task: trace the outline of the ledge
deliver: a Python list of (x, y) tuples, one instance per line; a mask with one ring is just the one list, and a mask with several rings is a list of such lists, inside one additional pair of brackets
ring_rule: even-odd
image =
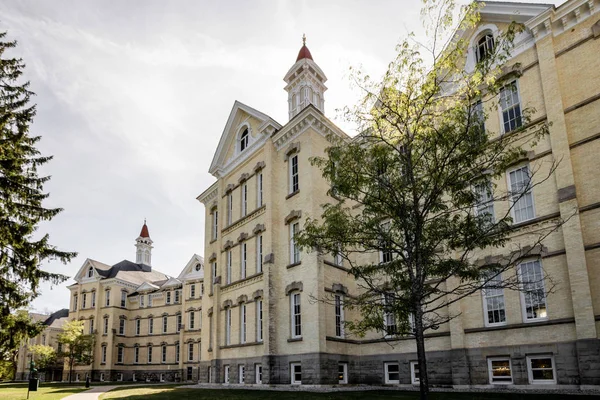
[(263, 204), (262, 206), (256, 209), (249, 213), (245, 216), (233, 222), (221, 230), (221, 233), (224, 235), (238, 227), (253, 218), (264, 212), (266, 208), (266, 204)]
[(261, 272), (254, 274), (246, 277), (246, 278), (238, 280), (228, 284), (220, 286), (220, 289), (223, 290), (227, 289), (236, 285), (241, 284), (254, 279), (255, 278), (262, 277), (264, 273), (265, 272)]
[(288, 269), (295, 267), (299, 265), (301, 265), (301, 261), (298, 262), (294, 263), (293, 263), (286, 266), (287, 270)]
[(302, 336), (297, 338), (291, 338), (287, 339), (288, 344), (289, 343), (294, 342), (299, 342), (303, 340)]
[(532, 219), (511, 225), (510, 229), (514, 230), (519, 229), (526, 226), (531, 225), (538, 223), (547, 221), (555, 218), (559, 218), (560, 216), (560, 212), (556, 212), (556, 213), (546, 215), (546, 216), (537, 217)]
[(341, 270), (346, 272), (350, 273), (350, 269), (347, 268), (329, 261), (325, 260), (323, 262), (324, 264)]
[(300, 190), (299, 189), (289, 194), (285, 197), (286, 200), (292, 197), (293, 197), (299, 193), (300, 193)]
[(562, 318), (560, 319), (548, 320), (544, 321), (523, 323), (513, 324), (500, 326), (488, 327), (474, 328), (464, 329), (464, 333), (475, 333), (493, 331), (505, 330), (526, 328), (530, 327), (549, 326), (555, 325), (575, 323), (575, 318)]
[[(414, 340), (414, 335), (406, 335), (408, 336), (385, 338), (373, 339), (361, 340), (342, 338), (337, 337), (333, 336), (326, 336), (326, 341), (331, 341), (345, 343), (361, 345), (365, 344), (382, 343), (392, 342), (399, 341)], [(426, 334), (423, 336), (427, 339), (428, 338), (445, 337), (450, 336), (450, 332), (441, 332), (439, 333), (432, 333)]]
[[(219, 349), (229, 349), (234, 348), (249, 347), (258, 345), (262, 345), (265, 343), (263, 342), (246, 342), (248, 343), (229, 345), (223, 346), (219, 346)], [(209, 350), (210, 351), (213, 349)]]

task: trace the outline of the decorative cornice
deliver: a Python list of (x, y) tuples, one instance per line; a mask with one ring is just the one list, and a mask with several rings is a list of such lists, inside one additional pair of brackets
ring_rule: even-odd
[(284, 221), (286, 225), (287, 225), (294, 220), (297, 219), (301, 218), (302, 214), (303, 213), (299, 210), (293, 210), (285, 217)]
[(303, 290), (303, 283), (301, 282), (297, 282), (295, 281), (286, 286), (285, 291), (286, 296), (288, 296), (291, 292), (296, 291), (302, 292)]

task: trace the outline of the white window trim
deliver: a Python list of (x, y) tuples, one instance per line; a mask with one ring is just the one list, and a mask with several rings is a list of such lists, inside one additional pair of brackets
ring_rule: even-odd
[(390, 380), (389, 377), (389, 366), (394, 365), (398, 366), (398, 374), (400, 374), (399, 369), (399, 363), (397, 362), (385, 362), (384, 365), (384, 382), (387, 384), (399, 384), (401, 380)]
[[(516, 222), (515, 219), (515, 213), (513, 197), (511, 192), (512, 186), (510, 176), (511, 172), (513, 172), (527, 166), (529, 173), (531, 174), (531, 170), (529, 163), (524, 163), (517, 166), (507, 170), (506, 174), (507, 186), (509, 194), (509, 204), (511, 217), (513, 221), (513, 224), (518, 224), (526, 222), (535, 219), (537, 214), (534, 194), (533, 193), (533, 186), (529, 190), (530, 195), (531, 193), (532, 201), (533, 217), (528, 219)], [(530, 180), (531, 176), (530, 174)]]
[[(301, 254), (295, 241), (294, 227), (297, 226), (299, 232), (300, 228), (300, 222), (296, 220), (289, 223), (290, 229), (289, 235), (290, 239), (290, 264), (298, 264), (301, 260)], [(296, 252), (297, 254), (297, 260), (296, 257)]]
[[(300, 190), (299, 187), (299, 160), (298, 153), (295, 153), (289, 156), (288, 162), (289, 166), (288, 167), (288, 178), (289, 184), (288, 193), (291, 194), (296, 192)], [(297, 168), (296, 174), (298, 182), (297, 189), (294, 189), (294, 185), (293, 180), (294, 176), (293, 169), (294, 160), (296, 160), (296, 170)]]
[[(556, 375), (557, 371), (556, 370), (556, 366), (553, 354), (552, 355), (548, 354), (544, 355), (526, 356), (527, 364), (528, 378), (530, 384), (557, 384)], [(551, 359), (552, 364), (553, 376), (554, 379), (550, 380), (534, 380), (532, 371), (531, 366), (531, 360), (536, 359), (543, 359), (547, 358)]]
[(225, 384), (229, 384), (230, 382), (230, 367), (229, 365), (225, 365), (224, 368), (224, 382)]
[(255, 364), (255, 383), (258, 384), (262, 384), (262, 364)]
[(410, 362), (411, 384), (415, 385), (419, 385), (420, 383), (420, 378), (421, 377), (417, 378), (415, 373), (416, 369), (418, 366), (418, 361), (410, 361)]
[(263, 272), (263, 235), (261, 234), (257, 236), (256, 243), (256, 252), (257, 256), (256, 263), (256, 273), (260, 273)]
[(264, 182), (263, 175), (262, 171), (257, 173), (257, 208), (258, 208), (262, 206), (264, 201), (263, 194), (263, 186)]
[[(522, 261), (518, 264), (517, 269), (518, 277), (520, 288), (519, 292), (520, 296), (521, 307), (523, 322), (528, 323), (548, 320), (548, 310), (547, 293), (545, 290), (545, 278), (541, 258), (535, 258), (533, 259), (527, 259)], [(538, 261), (540, 265), (540, 268), (542, 276), (542, 287), (544, 291), (544, 297), (546, 309), (546, 317), (541, 317), (529, 319), (527, 317), (525, 294), (523, 290), (523, 283), (521, 265), (532, 261)]]
[(257, 299), (256, 302), (256, 321), (257, 319), (256, 328), (257, 328), (256, 339), (257, 342), (262, 342), (264, 338), (263, 325), (263, 300), (261, 299)]
[(339, 368), (340, 366), (343, 367), (343, 379), (339, 380), (338, 378), (338, 384), (348, 384), (348, 363), (344, 362), (340, 362), (342, 363), (338, 363), (338, 376), (339, 374)]
[(233, 210), (233, 197), (232, 192), (229, 192), (227, 195), (227, 224), (228, 226), (232, 224), (233, 216), (232, 218)]
[(245, 279), (247, 275), (247, 242), (243, 242), (240, 247), (240, 252), (241, 258), (240, 262), (241, 268), (240, 275), (240, 279)]
[(232, 272), (232, 250), (227, 250), (226, 256), (227, 260), (226, 259), (227, 273), (227, 284), (230, 284), (232, 281), (232, 276), (231, 278)]
[(240, 343), (243, 344), (247, 342), (247, 309), (246, 304), (241, 304), (240, 307)]
[[(514, 383), (513, 380), (513, 374), (512, 361), (510, 357), (490, 357), (487, 359), (488, 369), (489, 383), (495, 385), (509, 385)], [(495, 361), (506, 361), (508, 360), (509, 362), (509, 367), (511, 375), (510, 378), (511, 378), (509, 383), (509, 381), (493, 381), (493, 375), (492, 362)]]
[(231, 343), (231, 308), (229, 307), (225, 309), (225, 345), (230, 345)]
[[(514, 83), (519, 101), (519, 103), (521, 114), (522, 123), (521, 127), (525, 126), (524, 125), (523, 120), (523, 104), (522, 97), (520, 91), (520, 86), (519, 79), (514, 79), (504, 85), (499, 89), (498, 96), (501, 96), (501, 92), (503, 88), (513, 84)], [(503, 113), (501, 101), (501, 97), (498, 97), (498, 112), (500, 127), (500, 131), (502, 135), (513, 132), (520, 128), (516, 128), (515, 130), (508, 132), (505, 131), (504, 126)], [(496, 35), (494, 35), (494, 39), (496, 40)]]
[(244, 384), (245, 382), (245, 365), (242, 364), (238, 366), (238, 383), (240, 384)]
[(218, 210), (216, 209), (214, 209), (211, 216), (212, 218), (212, 240), (216, 240), (218, 236)]
[(194, 346), (193, 342), (189, 342), (188, 345), (187, 353), (188, 355), (188, 361), (190, 362), (194, 361)]
[(135, 346), (137, 347), (134, 347), (134, 364), (138, 364), (139, 362), (139, 347)]
[[(335, 336), (339, 338), (345, 338), (344, 319), (344, 296), (340, 294), (336, 294), (334, 297), (334, 312), (335, 322)], [(339, 300), (339, 311), (340, 325), (340, 333), (339, 336), (337, 330), (338, 326), (337, 322), (338, 316), (338, 298)]]
[[(294, 292), (290, 294), (290, 306), (291, 334), (291, 338), (302, 338), (302, 309), (301, 296), (299, 292)], [(296, 333), (296, 327), (297, 327), (296, 323), (295, 304), (296, 306), (295, 299), (298, 298), (298, 300), (300, 311), (298, 315), (300, 316), (300, 322), (299, 326), (300, 330), (300, 334), (298, 336)]]
[(107, 346), (105, 345), (104, 344), (101, 348), (101, 363), (106, 363), (107, 355)]
[[(487, 327), (502, 326), (507, 325), (507, 319), (506, 300), (504, 292), (504, 288), (503, 290), (502, 288), (505, 305), (504, 309), (505, 315), (505, 321), (501, 322), (494, 323), (490, 323), (488, 320), (488, 315), (487, 298), (485, 292), (485, 285), (482, 289), (481, 293), (484, 317), (484, 325)], [(501, 277), (501, 273), (499, 276)]]
[(244, 182), (241, 187), (241, 217), (245, 217), (247, 215), (248, 211), (248, 187), (247, 182)]
[(290, 363), (290, 383), (293, 385), (301, 385), (302, 381), (301, 382), (302, 376), (301, 379), (300, 380), (296, 380), (295, 377), (295, 367), (298, 366), (300, 367), (300, 374), (302, 375), (302, 368), (301, 363)]

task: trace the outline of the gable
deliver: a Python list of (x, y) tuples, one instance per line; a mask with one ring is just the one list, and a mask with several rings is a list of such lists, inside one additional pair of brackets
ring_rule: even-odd
[[(74, 280), (79, 283), (83, 283), (93, 281), (100, 279), (105, 275), (107, 271), (111, 269), (111, 266), (104, 264), (94, 260), (88, 258), (84, 262), (74, 277)], [(93, 277), (88, 277), (88, 272), (91, 267), (93, 272)]]
[[(281, 128), (281, 125), (268, 116), (240, 102), (236, 101), (232, 109), (221, 137), (210, 167), (209, 172), (215, 177), (220, 178), (245, 160), (252, 154), (259, 149), (272, 133)], [(244, 151), (240, 151), (239, 140), (240, 135), (246, 127), (249, 131), (249, 142), (247, 147)]]
[[(179, 280), (204, 279), (204, 259), (200, 255), (194, 254), (183, 269), (178, 278)], [(200, 269), (197, 271), (197, 265), (200, 265)]]

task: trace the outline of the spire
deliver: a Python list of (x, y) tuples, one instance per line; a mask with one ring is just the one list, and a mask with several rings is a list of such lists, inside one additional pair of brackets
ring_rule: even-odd
[(150, 237), (148, 228), (146, 223), (146, 219), (144, 219), (144, 223), (139, 236), (136, 240), (136, 264), (143, 264), (149, 267), (151, 266), (151, 256), (152, 244), (153, 242)]
[(144, 219), (144, 223), (142, 228), (141, 230), (140, 237), (147, 238), (149, 238), (149, 232), (148, 228), (146, 224), (146, 219)]
[(302, 59), (309, 59), (314, 61), (311, 54), (309, 50), (306, 46), (306, 36), (304, 33), (302, 38), (303, 42), (303, 45), (299, 52), (296, 62)]

